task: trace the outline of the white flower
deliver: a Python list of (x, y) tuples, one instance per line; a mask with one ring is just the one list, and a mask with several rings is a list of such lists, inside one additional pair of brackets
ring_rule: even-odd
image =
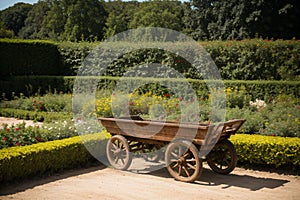
[(258, 110), (262, 108), (267, 106), (267, 104), (262, 100), (260, 100), (256, 99), (255, 102), (251, 101), (249, 102), (250, 106), (254, 106), (257, 107)]

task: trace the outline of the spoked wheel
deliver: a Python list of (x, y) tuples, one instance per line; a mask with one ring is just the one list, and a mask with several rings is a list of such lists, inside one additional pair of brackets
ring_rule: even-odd
[(180, 181), (187, 182), (192, 182), (196, 180), (200, 175), (202, 171), (202, 161), (199, 157), (197, 148), (191, 142), (183, 140), (178, 140), (168, 145), (165, 155), (166, 162), (169, 173), (176, 179)]
[(158, 145), (146, 144), (143, 150), (143, 158), (147, 161), (153, 162), (157, 162), (161, 160), (163, 157), (163, 153), (161, 149), (161, 146)]
[(215, 172), (221, 174), (228, 174), (233, 171), (236, 166), (237, 162), (237, 155), (233, 145), (229, 140), (223, 140), (218, 143), (215, 146), (209, 154), (207, 160), (207, 162), (211, 169)]
[(132, 161), (132, 156), (130, 152), (130, 148), (126, 139), (126, 138), (120, 135), (113, 135), (115, 136), (111, 137), (107, 144), (106, 153), (107, 153), (107, 157), (109, 162), (115, 169), (124, 170), (128, 169)]

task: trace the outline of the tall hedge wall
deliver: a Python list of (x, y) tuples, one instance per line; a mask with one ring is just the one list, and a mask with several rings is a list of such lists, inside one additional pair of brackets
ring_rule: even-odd
[(11, 75), (58, 75), (64, 73), (61, 69), (60, 58), (60, 54), (58, 50), (57, 44), (48, 41), (28, 40), (20, 40), (0, 39), (0, 71), (1, 79)]
[[(228, 41), (198, 42), (208, 51), (218, 67), (223, 79), (230, 80), (300, 80), (300, 40), (278, 40), (274, 41), (268, 40), (252, 39), (254, 40)], [(56, 44), (52, 42), (46, 41), (14, 40), (0, 39), (0, 76), (17, 75), (59, 75), (63, 76), (70, 75), (76, 75), (78, 69), (86, 57), (99, 43), (75, 43), (65, 42)], [(122, 76), (125, 71), (134, 64), (153, 63), (163, 63), (175, 69), (189, 78), (199, 78), (197, 74), (190, 68), (190, 64), (183, 59), (178, 55), (159, 50), (152, 49), (144, 50), (146, 49), (124, 55), (117, 61), (111, 64), (109, 73), (106, 75), (115, 76)], [(185, 48), (189, 51), (189, 44), (183, 45), (179, 48)]]
[[(230, 41), (221, 41), (199, 42), (211, 56), (218, 68), (223, 79), (230, 80), (300, 80), (300, 40), (278, 40), (274, 41), (270, 40), (252, 39), (254, 40)], [(120, 59), (112, 64), (109, 69), (107, 75), (114, 76), (122, 76), (125, 71), (134, 64), (155, 63), (163, 63), (175, 69), (189, 78), (199, 78), (197, 74), (190, 70), (190, 64), (176, 54), (171, 54), (163, 51), (152, 49), (145, 49), (123, 55)], [(68, 66), (74, 74), (84, 59), (98, 43), (60, 43), (59, 47), (63, 60), (64, 64)], [(188, 43), (180, 46), (181, 50), (185, 48), (188, 53), (190, 47)]]
[(241, 41), (224, 41), (205, 42), (201, 43), (210, 54), (212, 58), (221, 71), (222, 79), (249, 80), (300, 80), (300, 40), (278, 40), (274, 41), (270, 40), (245, 40)]

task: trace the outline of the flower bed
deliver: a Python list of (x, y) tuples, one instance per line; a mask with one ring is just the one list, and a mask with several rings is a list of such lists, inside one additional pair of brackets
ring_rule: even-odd
[[(264, 135), (292, 137), (300, 137), (300, 118), (299, 99), (293, 97), (288, 95), (281, 95), (267, 103), (261, 100), (249, 101), (249, 97), (238, 92), (238, 93), (227, 92), (227, 97), (226, 120), (242, 118), (247, 120), (240, 130), (241, 132), (250, 134), (257, 133)], [(193, 117), (201, 122), (211, 123), (211, 120), (210, 96), (208, 99), (198, 98), (199, 108), (198, 116), (194, 116), (190, 115), (195, 108), (194, 99), (185, 100), (181, 98), (177, 98), (167, 93), (169, 95), (160, 96), (147, 93), (142, 95), (135, 94), (125, 95), (120, 95), (109, 97), (103, 97), (96, 100), (96, 114), (102, 117), (113, 116), (119, 116), (126, 115), (126, 112), (136, 115), (143, 115), (144, 118), (150, 118), (156, 120), (173, 120), (178, 121)], [(182, 105), (185, 108), (186, 114), (182, 113)], [(112, 100), (114, 104), (113, 111), (112, 110)]]
[(57, 122), (49, 124), (40, 125), (32, 126), (25, 127), (25, 123), (21, 123), (9, 126), (5, 123), (0, 130), (0, 149), (15, 146), (23, 146), (43, 142), (57, 140), (77, 136), (77, 133), (75, 129), (73, 121), (64, 121), (62, 122)]

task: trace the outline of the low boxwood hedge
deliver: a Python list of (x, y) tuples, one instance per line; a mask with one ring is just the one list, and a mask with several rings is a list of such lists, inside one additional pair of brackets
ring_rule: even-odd
[(27, 120), (35, 120), (39, 122), (49, 122), (56, 121), (60, 120), (61, 121), (69, 119), (72, 119), (72, 115), (71, 113), (51, 112), (40, 112), (24, 110), (17, 109), (11, 108), (0, 108), (0, 116), (5, 117), (10, 117)]
[[(74, 88), (74, 83), (75, 79), (77, 82), (76, 86), (81, 88), (76, 88), (77, 92), (88, 89), (90, 88), (83, 88), (98, 83), (98, 90), (104, 89), (110, 91), (114, 90), (117, 84), (119, 84), (120, 77), (102, 77), (92, 76), (88, 77), (64, 76), (12, 76), (10, 77), (5, 77), (5, 81), (0, 79), (0, 100), (4, 98), (10, 99), (14, 98), (14, 95), (21, 96), (20, 94), (27, 96), (31, 96), (35, 94), (42, 95), (51, 92), (55, 92), (72, 93)], [(285, 81), (263, 80), (255, 80), (251, 81), (247, 80), (224, 80), (223, 82), (225, 88), (231, 88), (235, 90), (244, 92), (244, 94), (251, 95), (254, 99), (256, 98), (263, 99), (276, 96), (280, 94), (290, 94), (299, 97), (300, 95), (300, 81)], [(181, 88), (188, 81), (195, 92), (199, 96), (204, 96), (209, 94), (208, 89), (206, 84), (212, 84), (213, 81), (207, 81), (196, 79), (172, 79), (142, 78), (132, 77), (134, 78), (122, 78), (122, 81), (127, 80), (133, 84), (138, 85), (138, 83), (145, 86), (139, 88), (155, 91), (166, 90), (159, 83), (167, 87), (176, 89), (182, 92)], [(81, 85), (81, 81), (83, 81)]]
[[(20, 147), (13, 147), (0, 150), (0, 183), (18, 179), (30, 177), (34, 175), (47, 173), (82, 165), (96, 160), (86, 149), (86, 145), (89, 145), (89, 151), (98, 152), (98, 156), (105, 156), (105, 145), (108, 134), (93, 134), (82, 137), (77, 136), (72, 138)], [(300, 166), (300, 138), (289, 138), (255, 135), (237, 134), (230, 138), (236, 149), (240, 163), (249, 163), (249, 164), (270, 166), (270, 168), (276, 168), (284, 166), (290, 166), (298, 170)], [(85, 141), (83, 146), (82, 140)]]
[(18, 147), (5, 148), (0, 150), (0, 183), (9, 181), (31, 177), (35, 175), (39, 175), (79, 166), (83, 166), (96, 160), (89, 152), (86, 148), (87, 144), (90, 150), (98, 152), (98, 155), (105, 155), (105, 146), (107, 135), (105, 134), (90, 134), (92, 135), (78, 136), (66, 139)]
[(238, 155), (238, 159), (240, 163), (245, 163), (259, 165), (266, 165), (277, 168), (283, 166), (290, 166), (295, 169), (300, 167), (300, 138), (274, 137), (270, 136), (254, 135), (242, 134), (238, 134), (231, 137), (230, 139), (233, 143), (236, 149)]

